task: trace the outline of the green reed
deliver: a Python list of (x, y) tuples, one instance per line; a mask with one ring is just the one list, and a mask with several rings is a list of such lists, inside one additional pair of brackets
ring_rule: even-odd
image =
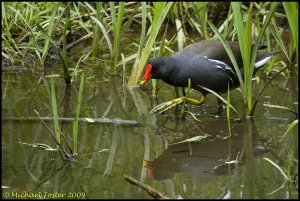
[[(93, 35), (93, 56), (98, 56), (100, 53), (100, 27), (98, 26), (94, 26)], [(101, 1), (97, 2), (96, 3), (96, 19), (100, 21), (101, 21), (102, 17), (102, 15), (101, 11), (103, 8), (103, 2), (99, 2)]]
[(77, 155), (78, 153), (78, 126), (79, 116), (81, 111), (82, 99), (83, 95), (84, 79), (84, 73), (82, 73), (80, 81), (79, 91), (78, 96), (77, 106), (76, 113), (76, 117), (74, 121), (73, 122), (73, 149), (74, 155)]
[[(39, 46), (37, 41), (41, 34), (35, 32), (33, 27), (35, 23), (40, 16), (40, 12), (37, 12), (38, 8), (29, 4), (31, 3), (2, 2), (2, 44), (2, 56), (7, 59), (13, 64), (17, 62), (24, 64), (28, 59), (32, 52), (36, 53), (39, 62), (43, 64)], [(51, 10), (47, 9), (42, 13), (47, 13)], [(22, 43), (23, 39), (28, 41), (26, 43)], [(13, 37), (13, 35), (19, 35), (18, 38)], [(9, 22), (14, 21), (14, 24)], [(25, 31), (19, 31), (23, 29)]]
[[(71, 11), (69, 11), (69, 5), (71, 4), (67, 4), (65, 7), (66, 12), (67, 10), (65, 20), (65, 24), (63, 32), (63, 38), (62, 42), (63, 46), (61, 53), (63, 59), (66, 66), (66, 71), (68, 72), (67, 59), (67, 37), (72, 34), (71, 33), (70, 30), (68, 31), (70, 24), (70, 16), (67, 14)], [(70, 73), (66, 73), (68, 74)]]
[(208, 9), (207, 4), (208, 6), (208, 2), (196, 2), (194, 3), (196, 8), (197, 9), (202, 8), (198, 13), (197, 11), (197, 16), (200, 21), (200, 26), (201, 24), (200, 29), (201, 30), (200, 33), (201, 33), (204, 40), (207, 40), (208, 38), (207, 26), (208, 22), (207, 15)]
[(113, 52), (112, 57), (113, 61), (112, 72), (115, 73), (116, 73), (116, 68), (119, 54), (118, 56), (118, 54), (120, 46), (120, 43), (122, 35), (122, 23), (124, 11), (124, 2), (119, 2), (118, 7), (118, 12), (116, 12), (114, 2), (109, 2), (110, 7), (111, 11), (111, 16), (112, 20), (111, 21), (113, 28), (113, 34), (114, 38), (113, 47)]
[(185, 112), (185, 107), (186, 101), (188, 97), (190, 91), (191, 85), (191, 81), (192, 80), (188, 79), (188, 86), (185, 90), (185, 97), (183, 101), (183, 103), (181, 109), (181, 114), (183, 115)]
[[(58, 5), (60, 3), (55, 3), (53, 7), (53, 9), (50, 20), (49, 24), (47, 26), (47, 32), (46, 32), (48, 36), (51, 36), (54, 30), (55, 19), (56, 17)], [(42, 60), (43, 64), (44, 64), (46, 57), (48, 54), (48, 53), (50, 46), (50, 40), (49, 40), (46, 38), (45, 37), (44, 46), (42, 57)]]
[[(54, 127), (57, 141), (60, 143), (60, 130), (58, 122), (58, 114), (57, 109), (56, 96), (54, 84), (54, 80), (52, 76), (50, 80), (51, 96), (51, 100), (52, 110), (54, 121)], [(59, 148), (58, 144), (57, 146), (57, 150)]]
[[(298, 133), (294, 128), (298, 126), (298, 118), (291, 122), (290, 124), (282, 136), (280, 140), (281, 142), (283, 138), (288, 137), (289, 139), (285, 140), (287, 141), (285, 142), (290, 144), (286, 147), (289, 147), (287, 151), (288, 151), (288, 157), (289, 155), (288, 163), (286, 171), (287, 172), (287, 176), (289, 179), (290, 182), (292, 180), (291, 176), (292, 178), (291, 172), (293, 167), (295, 167), (295, 169), (298, 169), (298, 160), (295, 158), (298, 157), (294, 155), (294, 150), (298, 151), (298, 141), (297, 137)], [(295, 132), (291, 133), (292, 129)], [(289, 135), (289, 136), (286, 135), (290, 134)], [(297, 162), (294, 162), (295, 161)]]
[(248, 11), (247, 15), (246, 22), (243, 21), (243, 17), (241, 9), (241, 2), (233, 2), (231, 3), (233, 14), (234, 22), (234, 26), (236, 30), (241, 53), (243, 61), (244, 71), (244, 80), (241, 76), (241, 73), (238, 66), (233, 53), (222, 35), (214, 25), (210, 22), (208, 22), (215, 33), (219, 38), (222, 42), (233, 64), (239, 80), (242, 91), (244, 102), (245, 112), (246, 116), (250, 116), (252, 109), (252, 81), (254, 66), (258, 48), (264, 35), (266, 30), (275, 14), (275, 11), (279, 4), (278, 2), (271, 3), (270, 9), (263, 23), (261, 28), (257, 39), (253, 48), (251, 48), (252, 40), (252, 12), (253, 4), (251, 1)]
[(228, 82), (227, 98), (226, 110), (226, 114), (228, 126), (229, 133), (229, 137), (231, 137), (231, 130), (230, 117), (231, 119), (230, 110), (230, 87)]
[[(60, 49), (56, 43), (45, 31), (41, 26), (37, 24), (38, 29), (40, 30), (42, 34), (46, 37), (47, 40), (53, 44), (61, 60), (62, 64), (62, 66), (64, 74), (64, 78), (67, 85), (70, 85), (71, 83), (71, 77), (68, 70), (67, 59), (66, 47), (65, 49), (64, 47), (64, 51), (60, 51)], [(65, 30), (64, 39), (62, 40), (66, 40), (66, 36), (67, 36), (66, 32), (66, 28), (65, 26)]]
[(296, 60), (298, 64), (298, 48), (299, 50), (298, 43), (298, 31), (299, 27), (298, 16), (298, 2), (284, 2), (282, 3), (284, 8), (289, 25), (292, 40), (290, 40), (290, 59), (292, 59), (294, 53), (296, 53)]
[(164, 20), (168, 13), (174, 2), (155, 2), (154, 9), (154, 14), (152, 24), (151, 22), (150, 33), (148, 39), (142, 54), (140, 58), (137, 58), (138, 62), (134, 63), (137, 65), (133, 66), (128, 82), (128, 86), (133, 86), (137, 85), (138, 82), (143, 70), (152, 48), (156, 38)]
[[(112, 64), (111, 71), (116, 72), (118, 66), (122, 64), (119, 60), (121, 53), (120, 43), (127, 29), (133, 23), (141, 23), (141, 37), (137, 47), (137, 53), (128, 57), (124, 51), (124, 61), (128, 62), (135, 59), (128, 82), (128, 86), (135, 86), (138, 82), (146, 62), (150, 55), (157, 36), (161, 28), (168, 21), (175, 22), (177, 31), (172, 39), (166, 45), (170, 48), (173, 39), (177, 38), (180, 49), (184, 46), (184, 40), (194, 43), (193, 38), (189, 38), (189, 33), (186, 28), (197, 30), (204, 40), (211, 38), (207, 26), (212, 27), (208, 14), (215, 9), (216, 2), (197, 2), (193, 3), (185, 2), (148, 2), (122, 2), (114, 3), (98, 2), (93, 5), (89, 2), (81, 3), (70, 3), (44, 2), (36, 3), (24, 2), (2, 2), (2, 38), (3, 44), (2, 55), (12, 63), (16, 61), (27, 62), (24, 58), (33, 51), (40, 65), (44, 65), (49, 54), (50, 42), (39, 30), (37, 25), (42, 26), (46, 33), (54, 39), (57, 45), (60, 45), (68, 34), (62, 24), (66, 23), (67, 30), (90, 33), (93, 29), (93, 56), (99, 55), (99, 48), (107, 48), (110, 52)], [(236, 40), (236, 35), (240, 44), (245, 68), (245, 76), (244, 81), (239, 77), (244, 98), (246, 102), (245, 109), (249, 114), (252, 104), (250, 96), (251, 92), (251, 75), (253, 71), (253, 59), (256, 54), (256, 47), (250, 49), (252, 25), (254, 23), (259, 34), (255, 44), (259, 44), (262, 40), (266, 41), (269, 51), (272, 38), (274, 38), (286, 57), (291, 61), (294, 54), (298, 62), (298, 2), (286, 2), (282, 3), (285, 13), (276, 13), (276, 17), (287, 18), (291, 32), (290, 51), (285, 47), (282, 38), (283, 30), (276, 25), (275, 12), (280, 2), (251, 2), (247, 5), (239, 2), (232, 2), (228, 12), (228, 17), (217, 29), (226, 40)], [(269, 62), (268, 73), (272, 70), (273, 64), (277, 60), (273, 59)], [(68, 10), (70, 15), (66, 18), (61, 18)], [(260, 16), (265, 16), (261, 27)], [(150, 28), (147, 34), (146, 24), (150, 24)], [(172, 6), (174, 12), (168, 12)], [(83, 20), (90, 17), (90, 21)], [(20, 37), (12, 37), (16, 34)], [(105, 44), (101, 46), (103, 39)]]
[[(180, 17), (180, 11), (178, 10), (183, 10), (178, 8), (181, 8), (181, 2), (180, 2), (176, 4), (172, 7), (172, 12), (174, 13), (175, 17), (175, 22), (177, 33), (177, 37), (178, 51), (180, 51), (184, 48), (186, 41), (186, 37), (184, 31), (185, 30), (181, 27), (183, 26), (182, 21), (181, 22), (179, 15)], [(166, 33), (166, 31), (164, 35), (165, 37)]]
[(283, 169), (278, 166), (280, 165), (278, 165), (274, 162), (268, 158), (262, 158), (272, 164), (274, 167), (278, 169), (281, 174), (285, 179), (285, 180), (289, 180), (289, 178), (284, 171), (285, 170), (281, 170)]

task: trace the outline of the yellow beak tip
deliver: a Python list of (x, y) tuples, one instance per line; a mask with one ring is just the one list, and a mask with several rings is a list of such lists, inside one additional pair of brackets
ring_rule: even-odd
[(139, 85), (143, 86), (146, 82), (146, 80), (142, 80)]

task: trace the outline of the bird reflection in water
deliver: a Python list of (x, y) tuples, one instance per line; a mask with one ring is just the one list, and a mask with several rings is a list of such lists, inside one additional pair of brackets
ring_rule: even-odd
[[(147, 174), (150, 179), (161, 180), (171, 179), (176, 173), (188, 173), (192, 174), (198, 178), (210, 180), (213, 180), (214, 176), (219, 175), (224, 175), (228, 173), (228, 165), (229, 163), (243, 164), (245, 160), (245, 151), (247, 144), (252, 144), (253, 156), (257, 158), (270, 150), (266, 146), (267, 139), (258, 136), (257, 130), (254, 121), (251, 122), (252, 128), (251, 138), (253, 142), (247, 142), (247, 136), (250, 133), (245, 133), (245, 122), (237, 122), (233, 124), (231, 132), (232, 136), (228, 138), (228, 126), (225, 119), (216, 121), (217, 120), (202, 122), (201, 125), (204, 133), (215, 134), (213, 137), (206, 138), (199, 142), (188, 142), (170, 145), (168, 147), (160, 156), (151, 161), (144, 160), (144, 166), (147, 170)], [(164, 131), (164, 137), (166, 137), (166, 128)], [(174, 128), (171, 132), (174, 134)], [(231, 167), (236, 167), (232, 164)]]

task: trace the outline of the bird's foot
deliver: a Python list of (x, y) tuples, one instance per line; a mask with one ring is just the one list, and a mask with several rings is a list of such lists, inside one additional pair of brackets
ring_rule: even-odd
[(184, 97), (180, 97), (182, 98), (177, 98), (171, 101), (168, 101), (160, 104), (153, 108), (150, 112), (152, 114), (159, 115), (157, 114), (162, 114), (162, 113), (171, 109), (177, 106), (178, 105), (182, 104), (184, 100)]

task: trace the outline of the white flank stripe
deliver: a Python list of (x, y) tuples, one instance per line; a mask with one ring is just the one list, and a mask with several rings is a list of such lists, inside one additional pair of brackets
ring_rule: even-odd
[(264, 58), (264, 59), (259, 61), (254, 64), (254, 67), (257, 68), (261, 67), (262, 66), (272, 58), (272, 56), (271, 56)]
[(219, 64), (226, 65), (228, 65), (223, 62), (218, 60), (208, 59), (210, 61), (218, 63)]

